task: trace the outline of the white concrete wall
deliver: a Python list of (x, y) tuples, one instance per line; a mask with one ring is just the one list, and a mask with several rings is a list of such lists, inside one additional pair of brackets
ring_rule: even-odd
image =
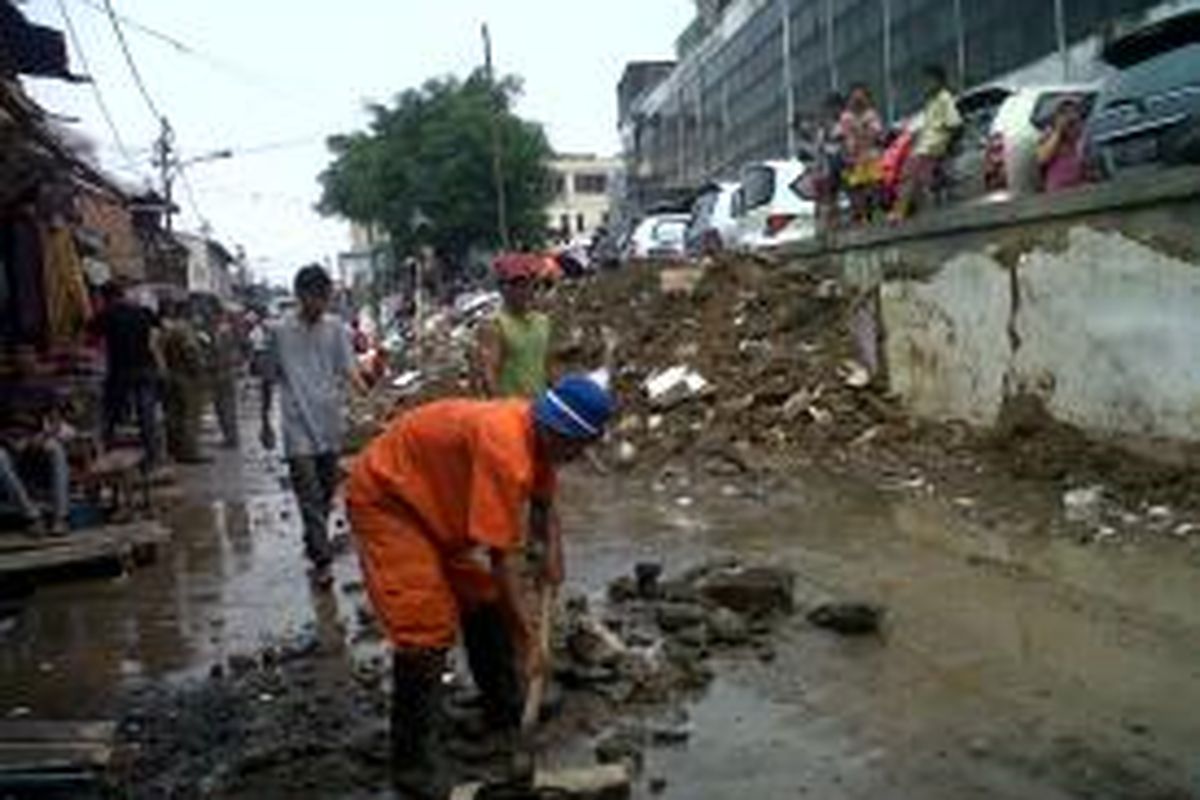
[(1032, 251), (1018, 268), (1021, 305), (1016, 324), (1023, 343), (1014, 361), (1014, 376), (1023, 385), (1042, 386), (1048, 410), (1058, 419), (1104, 432), (1200, 440), (1200, 266), (1168, 255), (1120, 234), (1077, 227), (1070, 230), (1067, 247), (1063, 252)]
[(927, 280), (892, 280), (881, 285), (881, 310), (891, 386), (917, 415), (938, 419), (960, 419), (984, 426), (994, 422), (1007, 393), (1038, 394), (1054, 417), (1095, 432), (1163, 437), (1200, 443), (1200, 264), (1171, 255), (1119, 233), (1078, 226), (1067, 231), (1064, 243), (1030, 248), (1016, 263), (1016, 314), (1010, 269), (988, 253), (964, 253), (950, 259)]
[(962, 419), (982, 426), (994, 422), (1001, 405), (1004, 377), (1011, 361), (1008, 334), (1011, 305), (1009, 273), (995, 260), (983, 254), (963, 254), (949, 261), (932, 281), (905, 280), (886, 283), (881, 287), (881, 312), (886, 338), (885, 350), (892, 387), (917, 415), (939, 419)]

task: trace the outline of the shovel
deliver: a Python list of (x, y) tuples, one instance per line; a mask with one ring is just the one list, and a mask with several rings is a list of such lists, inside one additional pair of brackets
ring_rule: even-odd
[(550, 671), (551, 649), (550, 644), (555, 596), (554, 588), (550, 583), (542, 582), (538, 595), (539, 617), (537, 641), (533, 644), (541, 651), (541, 670), (531, 678), (527, 691), (520, 726), (519, 736), (513, 762), (513, 782), (532, 786), (535, 771), (533, 733), (539, 721), (547, 676)]

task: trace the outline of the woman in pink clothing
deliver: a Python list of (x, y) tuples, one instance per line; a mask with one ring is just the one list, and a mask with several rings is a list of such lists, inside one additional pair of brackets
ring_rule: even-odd
[(1086, 170), (1082, 144), (1083, 118), (1083, 108), (1078, 98), (1069, 97), (1062, 100), (1056, 108), (1052, 124), (1039, 146), (1037, 154), (1043, 177), (1043, 187), (1046, 192), (1054, 192), (1075, 187), (1086, 182)]
[(844, 148), (846, 167), (844, 180), (850, 200), (854, 220), (858, 223), (869, 222), (880, 207), (880, 190), (883, 175), (881, 157), (881, 145), (884, 133), (882, 121), (873, 104), (869, 89), (861, 82), (851, 88), (847, 104), (839, 119), (838, 132)]

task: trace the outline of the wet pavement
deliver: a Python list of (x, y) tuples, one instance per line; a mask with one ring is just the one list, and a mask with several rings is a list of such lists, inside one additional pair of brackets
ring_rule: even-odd
[[(732, 797), (1121, 798), (1200, 796), (1200, 580), (1200, 570), (1169, 547), (1103, 549), (1045, 536), (1035, 521), (1011, 530), (977, 527), (935, 502), (813, 472), (753, 499), (716, 486), (658, 488), (580, 471), (567, 479), (564, 496), (572, 588), (595, 592), (638, 560), (662, 560), (670, 571), (721, 553), (786, 565), (798, 571), (800, 603), (832, 597), (880, 602), (889, 610), (882, 639), (844, 640), (812, 628), (798, 615), (783, 627), (769, 661), (752, 654), (718, 660), (718, 679), (689, 709), (696, 733), (686, 747), (650, 751), (645, 776), (665, 779), (658, 796), (691, 800)], [(340, 589), (331, 597), (312, 593), (307, 582), (294, 508), (279, 459), (247, 441), (242, 454), (213, 449), (214, 464), (180, 470), (184, 496), (168, 515), (176, 536), (154, 564), (122, 577), (43, 586), (0, 631), (0, 715), (20, 709), (41, 717), (113, 716), (126, 692), (146, 683), (202, 677), (212, 665), (312, 628), (353, 631), (361, 596), (351, 587), (358, 570), (348, 551), (336, 563)], [(577, 764), (584, 743), (570, 743), (552, 757)]]

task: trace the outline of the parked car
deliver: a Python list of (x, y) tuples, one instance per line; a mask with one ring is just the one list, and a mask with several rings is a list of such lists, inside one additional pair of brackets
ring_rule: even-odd
[(737, 222), (736, 249), (753, 251), (812, 238), (816, 229), (816, 208), (808, 176), (809, 166), (798, 160), (778, 160), (751, 163), (743, 168), (739, 187), (735, 195), (734, 216)]
[(685, 236), (685, 244), (687, 255), (694, 257), (721, 252), (736, 243), (738, 224), (733, 214), (735, 198), (739, 185), (733, 182), (714, 182), (703, 189), (693, 204), (690, 221)]
[(1200, 163), (1200, 9), (1192, 9), (1137, 28), (1106, 43), (1101, 52), (1101, 59), (1119, 71), (1105, 83), (1095, 104), (1095, 110), (1085, 130), (1085, 140), (1094, 165), (1102, 177), (1111, 177), (1128, 170), (1155, 164)]
[(636, 226), (625, 249), (625, 259), (681, 259), (685, 254), (684, 237), (691, 216), (681, 213), (664, 213), (647, 216)]
[(1085, 117), (1092, 107), (1098, 88), (1095, 84), (1072, 84), (1019, 87), (991, 84), (971, 90), (957, 98), (958, 109), (963, 119), (963, 129), (945, 169), (946, 195), (951, 202), (980, 200), (1001, 201), (1038, 192), (1042, 184), (1037, 155), (1038, 145), (1059, 104), (1065, 99), (1074, 98), (1079, 101)]

